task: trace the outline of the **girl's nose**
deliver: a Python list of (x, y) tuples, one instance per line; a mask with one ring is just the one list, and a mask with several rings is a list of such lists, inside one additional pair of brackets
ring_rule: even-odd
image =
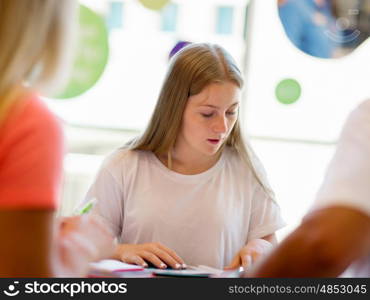
[(226, 133), (228, 128), (227, 121), (225, 117), (220, 117), (216, 119), (214, 124), (213, 129), (216, 133)]

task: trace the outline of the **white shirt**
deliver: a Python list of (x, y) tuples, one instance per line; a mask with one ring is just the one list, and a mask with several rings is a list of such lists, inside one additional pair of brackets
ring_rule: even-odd
[[(316, 198), (315, 209), (336, 205), (342, 205), (357, 209), (370, 216), (370, 100), (364, 102), (356, 109), (351, 113), (342, 131), (337, 148), (336, 152), (328, 168), (326, 176)], [(360, 261), (355, 262), (342, 276), (347, 276), (370, 277), (370, 252), (369, 256)]]
[(222, 268), (230, 263), (233, 257), (249, 240), (263, 237), (273, 233), (285, 225), (280, 215), (279, 208), (275, 201), (271, 199), (257, 182), (250, 170), (233, 150), (226, 148), (218, 162), (207, 171), (194, 175), (185, 175), (177, 173), (164, 166), (152, 152), (120, 149), (107, 158), (88, 193), (86, 201), (96, 197), (97, 201), (94, 211), (106, 221), (121, 243), (136, 244), (152, 242), (159, 242), (172, 249), (189, 265), (206, 265), (216, 268)]

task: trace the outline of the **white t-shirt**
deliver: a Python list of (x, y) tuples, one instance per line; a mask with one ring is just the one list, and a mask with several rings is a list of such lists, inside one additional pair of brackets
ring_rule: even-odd
[(86, 201), (96, 197), (97, 201), (93, 211), (104, 219), (118, 238), (120, 243), (136, 244), (152, 242), (159, 242), (172, 249), (189, 265), (206, 265), (217, 268), (222, 268), (230, 263), (233, 257), (249, 240), (263, 237), (273, 233), (285, 225), (281, 217), (278, 205), (268, 196), (257, 182), (250, 169), (244, 165), (238, 155), (226, 147), (217, 163), (207, 171), (194, 175), (185, 175), (177, 173), (164, 166), (152, 152), (122, 149), (116, 151), (106, 159), (94, 183), (87, 194)]
[[(336, 205), (342, 205), (357, 209), (365, 213), (370, 217), (370, 99), (364, 102), (351, 113), (342, 131), (337, 148), (336, 152), (328, 168), (326, 176), (316, 198), (315, 209)], [(347, 276), (370, 277), (370, 252), (368, 257), (354, 263), (342, 276)]]

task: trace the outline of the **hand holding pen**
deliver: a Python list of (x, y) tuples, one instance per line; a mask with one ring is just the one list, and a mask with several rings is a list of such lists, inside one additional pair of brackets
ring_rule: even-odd
[(91, 210), (96, 200), (87, 202), (79, 211), (81, 214), (63, 218), (60, 223), (58, 235), (58, 241), (61, 247), (61, 251), (62, 259), (68, 262), (67, 265), (71, 266), (72, 270), (74, 268), (80, 269), (82, 264), (87, 266), (87, 262), (108, 258), (113, 254), (115, 244), (114, 239), (110, 231), (100, 218), (91, 214), (86, 213)]

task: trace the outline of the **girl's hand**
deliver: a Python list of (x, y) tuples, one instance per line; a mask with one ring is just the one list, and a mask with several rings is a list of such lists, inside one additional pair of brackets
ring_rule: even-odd
[(267, 254), (272, 248), (273, 244), (269, 242), (264, 239), (255, 239), (248, 242), (237, 254), (233, 259), (229, 266), (223, 268), (226, 270), (230, 270), (235, 269), (241, 266), (245, 269), (249, 268), (249, 267), (259, 259)]
[(174, 269), (181, 269), (186, 268), (184, 261), (172, 250), (159, 243), (147, 243), (143, 244), (123, 244), (117, 245), (115, 253), (114, 258), (120, 260), (124, 262), (143, 266), (144, 267), (148, 267), (148, 263), (152, 264), (156, 267), (161, 269), (165, 269), (169, 266)]

